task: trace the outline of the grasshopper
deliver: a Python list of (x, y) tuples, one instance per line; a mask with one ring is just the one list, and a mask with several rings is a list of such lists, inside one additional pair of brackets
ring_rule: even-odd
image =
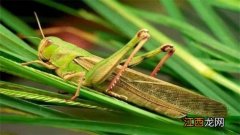
[[(128, 102), (166, 116), (173, 118), (180, 118), (184, 117), (188, 114), (192, 114), (196, 115), (205, 116), (224, 117), (227, 113), (226, 107), (222, 104), (208, 98), (186, 89), (164, 81), (155, 78), (155, 76), (163, 64), (175, 51), (172, 45), (164, 45), (148, 53), (138, 56), (134, 56), (148, 39), (150, 37), (149, 32), (145, 29), (140, 30), (136, 34), (126, 45), (106, 59), (101, 58), (86, 51), (70, 43), (66, 42), (59, 38), (55, 37), (45, 37), (41, 28), (37, 15), (35, 14), (39, 28), (43, 37), (38, 48), (38, 54), (39, 60), (23, 63), (23, 65), (29, 65), (27, 64), (37, 63), (49, 69), (55, 70), (56, 74), (65, 80), (71, 81), (78, 84), (78, 85), (75, 95), (70, 99), (73, 100), (79, 96), (81, 86), (91, 87), (99, 91)], [(160, 53), (161, 52), (166, 52), (166, 55), (161, 59), (159, 63), (153, 71), (150, 76), (144, 74), (140, 72), (133, 70), (127, 67), (136, 65), (144, 60), (144, 59), (152, 57)], [(123, 60), (124, 56), (128, 54), (132, 50), (133, 50), (128, 59)]]

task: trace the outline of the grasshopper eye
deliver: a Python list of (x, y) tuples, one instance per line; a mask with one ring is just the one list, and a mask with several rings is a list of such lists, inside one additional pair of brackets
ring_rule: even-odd
[(48, 39), (46, 37), (42, 44), (42, 47), (41, 48), (43, 49), (47, 47), (53, 43), (51, 39)]
[(48, 39), (46, 39), (46, 45), (48, 45), (52, 44), (52, 40)]

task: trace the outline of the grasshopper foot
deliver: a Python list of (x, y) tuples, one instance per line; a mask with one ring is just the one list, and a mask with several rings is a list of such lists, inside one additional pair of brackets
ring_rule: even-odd
[(70, 100), (71, 101), (77, 100), (76, 99), (78, 96), (75, 95), (71, 97)]
[(69, 99), (66, 99), (64, 100), (68, 102), (69, 101), (75, 101), (76, 100), (78, 96), (75, 95), (73, 96)]

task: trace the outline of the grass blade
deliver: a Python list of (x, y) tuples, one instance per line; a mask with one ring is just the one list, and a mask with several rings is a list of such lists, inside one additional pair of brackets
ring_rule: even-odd
[(216, 70), (230, 73), (240, 73), (240, 64), (237, 63), (225, 62), (217, 60), (201, 59), (201, 61), (202, 61), (208, 65), (209, 66)]
[[(127, 7), (128, 10), (139, 16), (141, 16), (146, 19), (152, 22), (158, 23), (169, 27), (174, 28), (187, 36), (193, 40), (203, 44), (204, 46), (212, 48), (213, 50), (207, 48), (204, 50), (202, 51), (209, 53), (210, 51), (213, 55), (214, 54), (213, 56), (219, 58), (223, 60), (230, 61), (240, 61), (239, 57), (236, 56), (238, 56), (237, 51), (223, 44), (215, 39), (210, 35), (206, 33), (205, 33), (199, 29), (190, 25), (189, 24), (163, 15), (145, 11), (143, 11), (136, 9)], [(215, 55), (216, 53), (216, 51), (218, 51), (217, 53), (220, 53), (217, 55)]]
[[(160, 1), (163, 5), (165, 9), (172, 18), (178, 20), (182, 22), (186, 22), (186, 20), (182, 14), (180, 10), (181, 9), (178, 9), (174, 1), (172, 0), (160, 0)], [(187, 37), (186, 36), (185, 34), (183, 37), (182, 35), (182, 37), (187, 44), (188, 45), (187, 49), (188, 48), (190, 52), (196, 56), (197, 56), (205, 57), (209, 55), (205, 55), (203, 56), (203, 53), (198, 49), (193, 46), (200, 46), (200, 44), (196, 44), (196, 42), (195, 42), (191, 39)]]
[(65, 100), (71, 98), (60, 94), (55, 93), (44, 90), (42, 90), (34, 88), (14, 84), (0, 81), (0, 93), (3, 94), (13, 97), (25, 99), (30, 100), (39, 101), (43, 101), (43, 102), (56, 104), (72, 106), (77, 106), (81, 107), (88, 108), (103, 110), (107, 110), (108, 109), (101, 107), (95, 105), (97, 104), (89, 103), (91, 102), (84, 100), (69, 101)]
[[(158, 126), (154, 128), (154, 127), (141, 126), (137, 125), (131, 125), (115, 123), (101, 122), (81, 120), (71, 119), (64, 119), (56, 118), (58, 119), (48, 118), (31, 118), (27, 117), (11, 116), (2, 116), (1, 115), (0, 120), (3, 123), (19, 123), (35, 125), (41, 125), (53, 127), (58, 127), (70, 129), (85, 130), (96, 132), (103, 132), (117, 134), (133, 134), (144, 135), (149, 134), (153, 135), (166, 134), (171, 134), (182, 135), (186, 133), (186, 132), (192, 135), (207, 134), (217, 135), (220, 134), (220, 131), (210, 130), (206, 128), (185, 128), (181, 126), (171, 125), (167, 124)], [(174, 129), (175, 130), (170, 130), (170, 129)], [(67, 127), (64, 125), (68, 125)]]
[(225, 45), (230, 46), (236, 49), (237, 49), (237, 43), (228, 29), (224, 23), (212, 9), (207, 3), (203, 3), (202, 1), (196, 0), (189, 0), (190, 3), (194, 8), (199, 15), (207, 25), (218, 38), (218, 39), (222, 41)]
[[(7, 25), (13, 29), (18, 33), (20, 33), (25, 37), (38, 37), (38, 36), (34, 30), (27, 25), (21, 20), (2, 7), (0, 7), (1, 17), (0, 15), (0, 20), (4, 22)], [(31, 42), (33, 45), (37, 46), (39, 44), (39, 40), (34, 39), (30, 38), (27, 38), (27, 40)]]
[(227, 9), (232, 10), (238, 12), (240, 11), (240, 1), (238, 0), (213, 0), (209, 1), (205, 1), (212, 5), (218, 7)]
[(17, 109), (21, 110), (37, 115), (45, 117), (50, 117), (54, 118), (63, 117), (69, 117), (69, 116), (61, 112), (44, 107), (39, 105), (35, 104), (22, 100), (15, 98), (10, 97), (6, 95), (0, 94), (0, 103), (3, 105), (11, 107)]
[(7, 29), (1, 24), (0, 25), (0, 39), (1, 37), (0, 44), (2, 49), (2, 47), (10, 51), (23, 56), (30, 59), (30, 60), (33, 59), (37, 59), (37, 51), (28, 46), (28, 45)]

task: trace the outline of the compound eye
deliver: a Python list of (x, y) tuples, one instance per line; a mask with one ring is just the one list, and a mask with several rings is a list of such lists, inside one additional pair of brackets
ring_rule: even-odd
[(46, 44), (43, 46), (47, 47), (53, 43), (52, 40), (48, 39), (47, 38), (44, 44)]
[(43, 44), (43, 49), (48, 47), (52, 44), (53, 44), (52, 40), (50, 39), (46, 39), (44, 43)]
[(51, 44), (52, 42), (52, 40), (50, 39), (45, 40), (47, 41), (47, 43)]

